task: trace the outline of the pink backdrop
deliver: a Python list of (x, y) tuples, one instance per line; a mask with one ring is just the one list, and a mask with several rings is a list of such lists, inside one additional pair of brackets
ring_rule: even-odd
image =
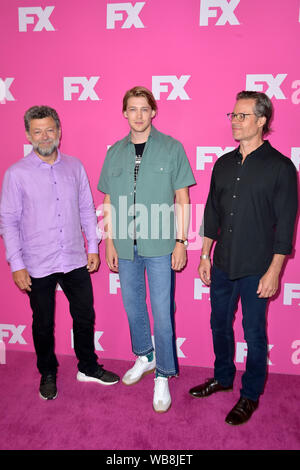
[[(143, 2), (117, 2), (113, 0), (22, 0), (1, 0), (0, 11), (1, 56), (0, 81), (1, 146), (0, 175), (2, 181), (5, 169), (28, 152), (22, 117), (26, 109), (35, 104), (46, 104), (56, 108), (61, 118), (63, 131), (61, 150), (82, 160), (88, 173), (96, 207), (101, 204), (104, 196), (95, 189), (107, 147), (128, 133), (127, 123), (121, 113), (122, 98), (126, 90), (139, 83), (151, 89), (158, 100), (159, 112), (154, 123), (158, 129), (180, 140), (184, 145), (197, 181), (190, 193), (193, 205), (187, 268), (176, 277), (176, 323), (177, 345), (180, 364), (212, 367), (214, 360), (211, 340), (209, 290), (198, 280), (197, 271), (201, 241), (197, 236), (208, 191), (212, 167), (217, 157), (235, 146), (226, 113), (232, 111), (236, 93), (244, 89), (264, 91), (271, 97), (275, 107), (274, 132), (269, 138), (275, 147), (294, 161), (298, 171), (300, 162), (299, 118), (300, 88), (299, 54), (300, 26), (299, 0), (227, 0), (147, 0)], [(298, 248), (300, 243), (299, 237), (284, 273), (279, 293), (268, 308), (268, 336), (270, 347), (269, 372), (300, 374), (300, 281)], [(92, 276), (96, 312), (95, 345), (100, 358), (132, 359), (127, 319), (123, 308), (117, 275), (109, 272), (104, 260), (104, 245), (100, 244), (102, 267)], [(14, 286), (1, 241), (0, 250), (1, 293), (0, 328), (0, 363), (5, 361), (5, 348), (32, 352), (31, 313), (27, 297)], [(58, 353), (72, 354), (71, 323), (67, 301), (62, 292), (58, 290), (56, 316), (56, 349)], [(239, 309), (235, 320), (237, 369), (244, 369), (246, 352)]]

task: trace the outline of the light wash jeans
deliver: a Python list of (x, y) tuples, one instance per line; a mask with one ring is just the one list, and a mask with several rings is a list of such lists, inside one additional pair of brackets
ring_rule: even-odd
[(156, 371), (165, 376), (172, 376), (178, 374), (178, 364), (176, 352), (176, 348), (174, 328), (174, 282), (175, 274), (171, 267), (171, 255), (155, 257), (145, 257), (139, 256), (135, 246), (134, 256), (134, 260), (119, 259), (119, 275), (124, 307), (127, 314), (129, 323), (133, 353), (137, 356), (143, 356), (153, 351), (149, 318), (146, 302), (145, 270), (146, 270), (150, 294), (151, 307), (154, 321), (154, 337), (156, 357)]

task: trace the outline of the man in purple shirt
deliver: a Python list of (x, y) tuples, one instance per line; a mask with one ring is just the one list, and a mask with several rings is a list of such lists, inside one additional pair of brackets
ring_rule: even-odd
[[(17, 286), (28, 293), (33, 314), (32, 332), (37, 358), (37, 367), (41, 374), (40, 395), (42, 399), (53, 399), (57, 397), (56, 376), (58, 364), (54, 350), (54, 302), (56, 286), (58, 282), (69, 301), (73, 324), (74, 348), (78, 361), (77, 380), (98, 382), (104, 385), (111, 385), (119, 381), (119, 377), (114, 373), (104, 370), (97, 362), (97, 356), (94, 350), (94, 327), (95, 315), (93, 305), (93, 294), (90, 274), (99, 268), (98, 241), (96, 227), (97, 223), (95, 210), (87, 176), (82, 164), (78, 159), (60, 153), (58, 148), (61, 135), (61, 126), (59, 118), (55, 110), (45, 106), (34, 106), (27, 111), (24, 116), (26, 135), (34, 150), (27, 156), (10, 167), (5, 173), (0, 204), (0, 230), (5, 243), (7, 260), (11, 268), (13, 279)], [(87, 240), (88, 256), (86, 254), (82, 229)]]

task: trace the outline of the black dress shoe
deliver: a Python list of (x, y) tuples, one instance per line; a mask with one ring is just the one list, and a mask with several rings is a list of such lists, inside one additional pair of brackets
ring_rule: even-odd
[(207, 397), (214, 393), (221, 391), (231, 391), (233, 387), (231, 386), (233, 385), (226, 387), (222, 386), (218, 381), (213, 378), (210, 379), (206, 379), (208, 380), (204, 383), (199, 385), (189, 390), (189, 393), (194, 397), (200, 398)]
[(244, 397), (241, 397), (237, 403), (229, 413), (225, 420), (228, 424), (235, 425), (240, 425), (248, 421), (258, 406), (258, 400), (254, 401)]

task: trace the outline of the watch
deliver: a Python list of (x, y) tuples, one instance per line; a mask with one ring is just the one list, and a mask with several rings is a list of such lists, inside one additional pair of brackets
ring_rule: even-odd
[(203, 253), (200, 257), (200, 259), (206, 259), (210, 260), (210, 255), (204, 254)]
[(186, 246), (188, 246), (188, 241), (187, 240), (177, 239), (176, 238), (176, 242), (178, 242), (184, 244)]

